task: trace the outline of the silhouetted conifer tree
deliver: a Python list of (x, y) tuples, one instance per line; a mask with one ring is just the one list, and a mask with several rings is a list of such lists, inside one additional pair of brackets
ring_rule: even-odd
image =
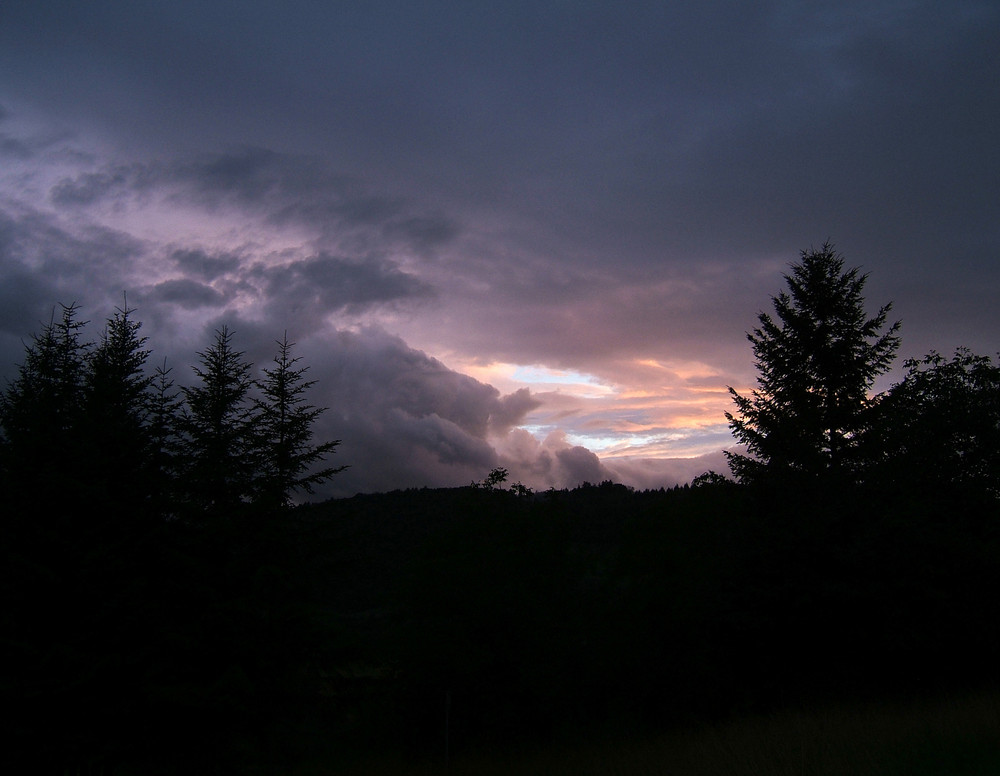
[(762, 311), (759, 316), (760, 326), (746, 335), (752, 345), (758, 371), (758, 388), (747, 397), (730, 388), (737, 412), (726, 414), (735, 438), (745, 445), (750, 455), (728, 453), (733, 475), (743, 483), (758, 481), (764, 476), (813, 476), (849, 470), (852, 453), (866, 424), (865, 413), (869, 403), (868, 392), (876, 378), (888, 370), (899, 343), (899, 321), (885, 328), (890, 303), (880, 308), (874, 316), (867, 316), (863, 292), (867, 277), (856, 268), (844, 271), (844, 259), (827, 242), (819, 251), (803, 251), (800, 261), (785, 278), (789, 290), (772, 298), (777, 320)]
[(36, 510), (44, 511), (46, 505), (63, 510), (75, 501), (80, 448), (80, 423), (84, 407), (86, 362), (90, 345), (81, 340), (81, 330), (87, 324), (77, 319), (78, 305), (63, 306), (61, 318), (52, 320), (25, 350), (25, 357), (14, 380), (8, 385), (0, 401), (0, 424), (3, 430), (3, 468), (14, 493), (32, 501)]
[(176, 509), (177, 487), (177, 475), (182, 463), (183, 450), (179, 436), (179, 425), (182, 414), (183, 399), (170, 376), (170, 371), (165, 362), (155, 369), (147, 396), (148, 407), (147, 414), (151, 472), (150, 497), (155, 511), (165, 516), (174, 514)]
[(316, 382), (303, 379), (308, 367), (295, 367), (301, 358), (291, 356), (292, 343), (288, 342), (286, 333), (275, 356), (273, 369), (264, 369), (265, 378), (258, 383), (262, 396), (256, 403), (256, 431), (260, 448), (260, 494), (266, 505), (287, 506), (295, 492), (314, 493), (314, 486), (327, 480), (347, 467), (317, 467), (340, 443), (339, 439), (313, 445), (313, 423), (326, 410), (305, 403), (305, 393)]
[(147, 501), (153, 462), (151, 440), (148, 427), (149, 393), (153, 378), (144, 372), (150, 351), (145, 348), (147, 338), (139, 334), (142, 324), (131, 317), (135, 311), (126, 304), (107, 320), (98, 344), (89, 355), (85, 380), (85, 397), (83, 419), (83, 437), (86, 453), (80, 460), (91, 501), (106, 508), (115, 502), (116, 510), (144, 508)]
[(182, 390), (187, 403), (179, 423), (183, 436), (183, 484), (189, 500), (196, 510), (217, 513), (230, 511), (246, 501), (252, 493), (258, 446), (254, 435), (252, 409), (249, 392), (253, 382), (251, 376), (252, 364), (244, 360), (244, 353), (233, 348), (231, 331), (225, 326), (217, 332), (212, 347), (198, 353), (201, 365), (193, 368), (201, 383)]

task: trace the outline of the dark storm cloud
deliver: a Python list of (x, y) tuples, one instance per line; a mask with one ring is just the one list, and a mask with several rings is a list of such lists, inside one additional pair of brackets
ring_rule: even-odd
[(63, 132), (54, 133), (50, 130), (44, 132), (27, 135), (8, 128), (10, 123), (11, 112), (0, 104), (0, 157), (5, 158), (7, 162), (24, 162), (35, 158), (54, 144), (64, 140), (67, 135)]
[(178, 163), (169, 173), (174, 180), (185, 184), (195, 202), (214, 208), (229, 204), (256, 212), (273, 225), (301, 224), (314, 228), (323, 236), (343, 236), (346, 231), (365, 230), (371, 235), (365, 246), (400, 244), (423, 256), (454, 239), (461, 231), (456, 221), (438, 213), (420, 213), (415, 203), (405, 198), (373, 192), (359, 179), (339, 173), (320, 158), (295, 156), (258, 148), (249, 148), (192, 162)]
[(555, 451), (555, 456), (560, 466), (565, 473), (564, 477), (575, 486), (584, 482), (600, 483), (608, 471), (601, 463), (597, 455), (584, 447), (578, 445)]
[(522, 388), (499, 399), (489, 418), (489, 425), (491, 430), (497, 433), (504, 433), (523, 421), (524, 417), (532, 410), (540, 406), (539, 400), (532, 395), (529, 389)]
[(242, 256), (230, 253), (209, 253), (203, 250), (187, 248), (189, 249), (176, 249), (169, 255), (179, 269), (198, 276), (209, 281), (237, 270), (241, 266)]
[(317, 381), (315, 392), (330, 409), (322, 416), (321, 431), (331, 438), (343, 439), (337, 461), (352, 465), (331, 484), (336, 493), (350, 495), (358, 491), (427, 485), (461, 485), (483, 477), (499, 461), (490, 434), (503, 434), (539, 404), (526, 389), (504, 396), (495, 388), (454, 371), (395, 337), (377, 329), (368, 328), (356, 331), (341, 331), (330, 337), (318, 337), (302, 344), (299, 352), (310, 366), (309, 378)]
[(333, 219), (353, 225), (380, 223), (398, 214), (402, 206), (401, 202), (367, 192), (359, 181), (330, 170), (320, 159), (279, 153), (265, 148), (253, 147), (175, 163), (163, 171), (167, 180), (183, 184), (194, 201), (213, 208), (228, 204), (261, 212), (277, 224), (295, 221), (311, 223), (326, 219)]
[(160, 176), (158, 166), (134, 163), (126, 165), (111, 165), (100, 171), (82, 173), (74, 177), (63, 178), (52, 187), (49, 193), (50, 201), (58, 207), (84, 207), (110, 200), (120, 201), (145, 193), (157, 185)]
[(155, 285), (145, 293), (145, 298), (152, 302), (164, 302), (176, 305), (184, 309), (192, 310), (204, 307), (216, 307), (225, 303), (226, 298), (210, 286), (188, 279), (183, 278), (164, 281)]
[[(983, 224), (973, 206), (993, 167), (967, 161), (987, 152), (998, 103), (983, 89), (995, 72), (996, 8), (988, 3), (769, 3), (740, 6), (716, 2), (681, 8), (655, 4), (517, 4), (496, 8), (460, 5), (393, 7), (392, 13), (372, 9), (244, 10), (215, 35), (214, 70), (197, 79), (184, 74), (204, 57), (199, 26), (228, 16), (224, 10), (174, 9), (183, 23), (164, 25), (171, 12), (103, 4), (77, 20), (96, 37), (52, 33), (23, 10), (14, 15), (36, 47), (72, 43), (69, 52), (105, 46), (97, 62), (117, 51), (118, 72), (136, 51), (99, 21), (106, 17), (149, 47), (148, 90), (169, 97), (188, 93), (200, 111), (183, 119), (213, 130), (228, 121), (235, 136), (276, 139), (314, 125), (330, 131), (327, 154), (335, 167), (382, 177), (377, 161), (359, 167), (351, 154), (373, 154), (428, 191), (445, 184), (471, 201), (536, 213), (606, 258), (612, 250), (626, 264), (690, 260), (692, 252), (759, 253), (800, 248), (803, 240), (853, 237), (861, 220), (867, 241), (915, 240), (911, 224), (929, 228), (928, 210)], [(349, 193), (351, 177), (322, 181), (304, 160), (294, 164), (265, 147), (205, 159), (187, 170), (211, 200), (225, 194), (246, 203), (276, 203), (294, 192), (304, 194), (271, 209), (274, 218), (386, 220), (399, 205), (393, 196)], [(973, 186), (938, 198), (924, 194), (967, 175)], [(226, 106), (243, 98), (258, 109), (233, 118)], [(278, 105), (287, 114), (269, 130), (257, 123)], [(858, 202), (874, 200), (897, 211), (889, 218)], [(320, 149), (320, 139), (295, 135), (297, 146)], [(230, 88), (220, 100), (209, 99), (225, 82)], [(191, 52), (181, 62), (168, 51)], [(298, 70), (308, 60), (311, 77)]]
[(32, 327), (36, 324), (45, 305), (51, 305), (56, 292), (50, 277), (33, 269), (26, 260), (25, 243), (29, 237), (30, 231), (23, 219), (0, 209), (0, 328), (5, 333), (19, 338), (26, 335), (25, 326)]
[(438, 216), (415, 216), (387, 222), (383, 228), (383, 232), (389, 239), (396, 239), (400, 238), (406, 243), (415, 247), (419, 253), (426, 254), (439, 246), (447, 243), (454, 239), (459, 233), (457, 225), (445, 218)]
[(337, 352), (346, 361), (331, 363), (328, 368), (340, 394), (351, 406), (378, 408), (381, 415), (386, 416), (391, 409), (412, 417), (436, 416), (448, 420), (470, 435), (483, 439), (490, 429), (491, 417), (508, 425), (533, 406), (529, 396), (517, 394), (515, 399), (504, 400), (497, 389), (449, 369), (437, 360), (407, 346), (403, 340), (377, 330), (366, 329), (359, 332), (339, 332), (336, 340)]
[(74, 179), (64, 179), (54, 186), (50, 193), (51, 200), (55, 205), (68, 206), (89, 205), (105, 198), (113, 191), (121, 189), (126, 182), (126, 176), (124, 170), (111, 173), (90, 173), (81, 175)]
[(142, 250), (141, 243), (119, 232), (93, 227), (74, 233), (65, 229), (51, 216), (28, 208), (0, 206), (0, 386), (23, 357), (23, 346), (48, 323), (60, 304), (78, 304), (81, 308), (81, 320), (87, 320), (92, 310), (101, 307), (107, 299), (121, 299), (123, 288), (113, 281), (122, 265)]
[(386, 425), (395, 440), (408, 450), (419, 448), (432, 452), (440, 463), (445, 466), (477, 467), (484, 470), (495, 458), (494, 451), (484, 439), (474, 437), (454, 422), (432, 414), (415, 417), (398, 410)]
[[(22, 207), (0, 211), (0, 260), (5, 271), (37, 276), (32, 288), (49, 290), (50, 294), (66, 295), (81, 301), (91, 298), (100, 298), (114, 287), (116, 278), (121, 278), (131, 261), (145, 252), (144, 243), (125, 233), (97, 225), (88, 225), (78, 229), (68, 229), (49, 214)], [(47, 305), (64, 299), (53, 300), (51, 296), (43, 302)]]
[(612, 470), (605, 466), (596, 454), (581, 445), (571, 445), (562, 431), (555, 431), (540, 441), (523, 429), (515, 429), (504, 439), (500, 452), (500, 462), (510, 470), (510, 479), (538, 489), (576, 487), (585, 482), (599, 483), (614, 477)]
[[(109, 165), (100, 170), (84, 172), (60, 180), (49, 190), (50, 201), (58, 207), (78, 207), (150, 196), (158, 192), (174, 204), (186, 204), (212, 213), (226, 208), (272, 226), (306, 225), (321, 239), (355, 237), (355, 243), (368, 250), (375, 246), (398, 245), (424, 257), (433, 253), (435, 249), (452, 241), (462, 231), (456, 221), (439, 213), (422, 213), (416, 203), (405, 198), (372, 192), (361, 180), (340, 174), (320, 157), (285, 154), (257, 147), (222, 153), (163, 161)], [(358, 243), (357, 235), (369, 235)]]
[(321, 319), (324, 315), (341, 310), (356, 314), (375, 305), (430, 296), (432, 290), (416, 277), (401, 271), (394, 262), (381, 258), (371, 258), (361, 261), (320, 254), (309, 258), (275, 267), (257, 269), (253, 274), (261, 274), (268, 308), (276, 314)]
[(283, 155), (263, 148), (247, 148), (239, 151), (204, 155), (194, 158), (176, 158), (169, 161), (136, 162), (127, 164), (111, 164), (96, 172), (87, 172), (63, 179), (54, 186), (50, 194), (51, 199), (58, 204), (90, 204), (125, 191), (139, 191), (152, 187), (171, 189), (175, 197), (187, 197), (207, 207), (214, 208), (227, 204), (256, 208), (283, 204), (288, 199), (298, 199), (315, 195), (327, 198), (344, 195), (349, 183), (317, 167), (316, 161), (294, 156)]
[(22, 140), (9, 136), (4, 133), (0, 133), (0, 155), (24, 160), (32, 157), (32, 151), (29, 145)]

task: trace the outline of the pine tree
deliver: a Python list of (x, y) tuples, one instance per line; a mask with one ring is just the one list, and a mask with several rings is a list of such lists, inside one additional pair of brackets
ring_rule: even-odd
[(295, 492), (314, 493), (314, 486), (327, 480), (347, 467), (316, 467), (340, 444), (339, 440), (312, 444), (313, 426), (316, 420), (325, 410), (305, 403), (304, 393), (316, 382), (304, 380), (304, 375), (308, 368), (295, 367), (301, 358), (291, 356), (293, 343), (288, 343), (287, 332), (278, 346), (273, 369), (263, 369), (265, 377), (259, 384), (262, 397), (257, 403), (257, 429), (260, 446), (261, 478), (261, 495), (266, 505), (287, 506)]
[(141, 323), (133, 319), (134, 310), (126, 304), (107, 320), (97, 347), (89, 354), (85, 383), (83, 437), (87, 453), (80, 462), (85, 471), (91, 502), (95, 500), (109, 510), (117, 502), (117, 510), (140, 508), (148, 499), (148, 489), (152, 466), (151, 443), (147, 421), (150, 388), (154, 379), (144, 372), (150, 351), (145, 348), (147, 338), (140, 335)]
[(150, 471), (151, 479), (149, 492), (153, 511), (165, 516), (174, 514), (175, 508), (177, 477), (182, 461), (182, 448), (179, 431), (182, 414), (183, 400), (170, 375), (171, 371), (164, 363), (156, 367), (147, 395), (147, 430), (150, 447)]
[(845, 271), (843, 259), (828, 242), (818, 251), (804, 251), (785, 279), (789, 289), (772, 298), (777, 321), (765, 312), (759, 314), (760, 326), (746, 335), (752, 345), (758, 371), (758, 388), (747, 397), (729, 387), (737, 412), (725, 413), (736, 440), (745, 445), (749, 455), (727, 453), (732, 471), (739, 482), (755, 482), (767, 476), (817, 476), (850, 471), (853, 453), (865, 426), (870, 390), (876, 378), (888, 370), (899, 344), (899, 321), (885, 328), (891, 303), (881, 307), (874, 316), (867, 316), (863, 291), (868, 277), (855, 268)]
[(77, 500), (79, 483), (80, 428), (84, 404), (87, 356), (91, 346), (80, 338), (85, 324), (77, 319), (78, 307), (75, 303), (68, 306), (63, 305), (61, 317), (50, 322), (25, 350), (25, 357), (14, 380), (9, 384), (0, 399), (0, 424), (3, 430), (2, 458), (4, 474), (12, 491), (39, 508), (67, 509)]
[(218, 514), (230, 512), (248, 500), (252, 494), (257, 448), (253, 427), (252, 406), (248, 395), (253, 383), (251, 376), (252, 364), (244, 360), (244, 352), (233, 349), (232, 332), (225, 326), (217, 331), (213, 346), (198, 354), (201, 365), (193, 368), (201, 384), (182, 388), (186, 403), (179, 425), (183, 435), (183, 483), (189, 502), (195, 510)]

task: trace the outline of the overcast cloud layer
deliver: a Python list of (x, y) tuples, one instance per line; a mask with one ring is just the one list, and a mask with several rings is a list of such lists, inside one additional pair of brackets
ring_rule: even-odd
[(351, 464), (322, 495), (468, 483), (500, 464), (533, 488), (614, 479), (639, 487), (668, 486), (725, 463), (727, 384), (746, 390), (755, 378), (745, 334), (801, 250), (832, 240), (850, 263), (868, 271), (871, 308), (893, 299), (903, 326), (903, 357), (965, 345), (988, 355), (1000, 350), (1000, 151), (1000, 9), (995, 2), (707, 2), (703, 3), (505, 2), (236, 3), (52, 2), (12, 3), (0, 17), (0, 372), (8, 376), (56, 303), (76, 301), (98, 323), (128, 294), (156, 354), (185, 383), (193, 360), (223, 323), (236, 331), (236, 345), (264, 367), (285, 330), (316, 381), (312, 403), (329, 407), (320, 432), (343, 441), (335, 463)]

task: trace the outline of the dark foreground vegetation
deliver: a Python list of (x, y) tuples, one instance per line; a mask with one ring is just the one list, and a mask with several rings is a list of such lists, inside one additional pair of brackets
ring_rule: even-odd
[[(294, 497), (336, 472), (324, 462), (337, 443), (313, 443), (309, 429), (319, 411), (303, 402), (308, 383), (283, 340), (273, 366), (256, 377), (224, 329), (200, 357), (196, 386), (175, 392), (165, 370), (146, 372), (144, 341), (127, 308), (113, 315), (97, 345), (83, 344), (72, 306), (29, 345), (18, 377), (3, 393), (0, 468), (5, 502), (0, 587), (0, 690), (10, 715), (0, 747), (8, 772), (93, 774), (398, 772), (401, 768), (463, 772), (561, 772), (539, 752), (615, 753), (609, 772), (658, 772), (647, 758), (676, 763), (677, 772), (816, 772), (779, 745), (740, 756), (739, 741), (791, 740), (822, 762), (811, 741), (866, 741), (880, 729), (891, 743), (882, 768), (858, 766), (858, 773), (993, 773), (1000, 762), (1000, 745), (988, 735), (1000, 693), (1000, 366), (966, 351), (907, 362), (905, 379), (882, 396), (868, 396), (873, 378), (884, 372), (899, 341), (883, 310), (867, 319), (861, 307), (864, 280), (824, 247), (794, 267), (788, 289), (750, 337), (762, 375), (758, 391), (734, 398), (733, 431), (746, 448), (730, 457), (735, 481), (710, 472), (681, 488), (640, 492), (609, 482), (541, 493), (504, 485), (500, 469), (472, 488), (398, 491), (293, 507)], [(936, 709), (956, 696), (977, 699), (922, 729), (906, 709)], [(964, 720), (966, 736), (934, 738), (948, 719)], [(744, 765), (709, 757), (711, 748), (734, 748)], [(762, 758), (787, 758), (786, 769), (748, 767)]]
[(341, 500), (210, 527), (172, 523), (127, 531), (96, 518), (70, 537), (35, 537), (39, 552), (6, 550), (4, 694), (16, 717), (6, 732), (36, 771), (58, 772), (74, 761), (117, 766), (120, 772), (294, 772), (295, 763), (325, 761), (331, 769), (375, 753), (437, 762), (481, 752), (697, 727), (739, 715), (859, 700), (929, 698), (997, 686), (1000, 642), (996, 513), (957, 498), (893, 497), (875, 493), (837, 494), (765, 508), (740, 486), (719, 484), (640, 493), (609, 483), (529, 497), (476, 489), (409, 491)]

